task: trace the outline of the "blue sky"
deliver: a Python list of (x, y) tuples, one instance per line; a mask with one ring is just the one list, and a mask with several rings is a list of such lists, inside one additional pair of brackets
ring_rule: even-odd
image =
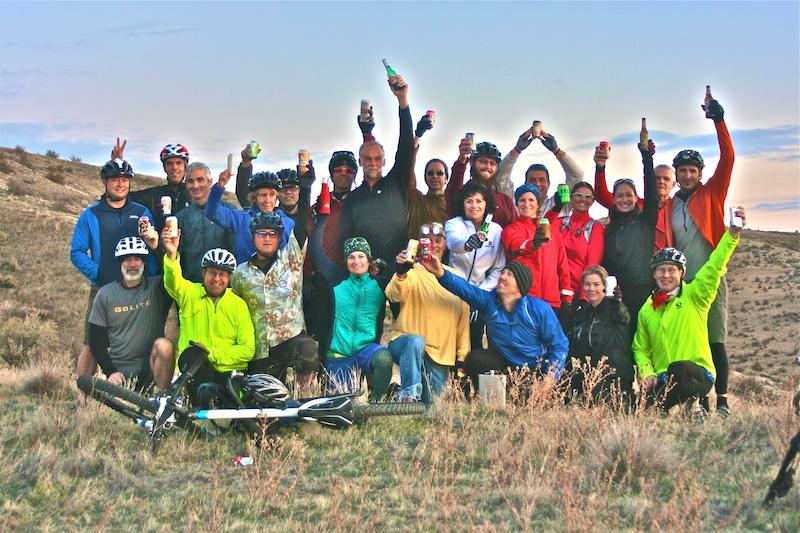
[[(533, 120), (538, 118), (582, 167), (590, 182), (593, 176), (592, 148), (603, 139), (613, 144), (608, 177), (640, 177), (641, 170), (634, 144), (643, 115), (658, 148), (656, 163), (668, 163), (680, 148), (698, 148), (712, 170), (718, 154), (713, 125), (700, 109), (706, 83), (725, 108), (737, 155), (728, 203), (748, 207), (750, 226), (762, 229), (800, 229), (800, 10), (798, 2), (205, 2), (119, 2), (93, 3), (0, 2), (0, 144), (43, 153), (49, 148), (99, 165), (106, 159), (117, 134), (130, 141), (126, 155), (138, 172), (162, 175), (156, 155), (165, 143), (183, 142), (194, 158), (221, 170), (228, 152), (238, 153), (251, 138), (259, 141), (264, 151), (255, 168), (274, 171), (295, 164), (297, 149), (308, 149), (320, 170), (333, 150), (358, 148), (360, 137), (354, 120), (361, 98), (372, 100), (376, 116), (376, 136), (387, 145), (390, 166), (397, 137), (396, 99), (389, 92), (380, 60), (385, 57), (410, 84), (410, 102), (415, 122), (428, 108), (437, 111), (437, 126), (423, 137), (418, 166), (434, 156), (453, 162), (460, 138), (468, 131), (497, 144), (504, 155)], [(540, 161), (550, 167), (554, 182), (564, 177), (553, 156), (536, 144), (524, 153), (512, 177), (518, 185), (528, 164)]]

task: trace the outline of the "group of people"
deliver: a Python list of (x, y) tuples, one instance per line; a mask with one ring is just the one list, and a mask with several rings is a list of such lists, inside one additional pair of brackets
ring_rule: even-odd
[[(741, 224), (724, 227), (724, 206), (735, 153), (717, 100), (704, 103), (705, 115), (715, 123), (721, 156), (715, 173), (703, 184), (704, 161), (695, 150), (681, 150), (670, 165), (654, 165), (655, 143), (639, 143), (645, 184), (641, 198), (631, 179), (620, 179), (607, 189), (608, 143), (596, 147), (594, 185), (584, 180), (583, 172), (550, 133), (530, 127), (504, 157), (493, 143), (461, 139), (458, 158), (450, 169), (442, 159), (432, 159), (423, 167), (427, 193), (418, 190), (414, 167), (422, 136), (434, 125), (427, 113), (413, 129), (406, 81), (394, 75), (388, 85), (398, 101), (400, 133), (394, 166), (385, 174), (385, 148), (372, 136), (373, 114), (357, 118), (364, 140), (358, 152), (334, 151), (328, 165), (332, 189), (311, 206), (311, 189), (317, 174), (312, 161), (295, 169), (253, 172), (258, 153), (255, 146), (245, 146), (234, 184), (241, 209), (221, 198), (234, 173), (226, 168), (215, 183), (208, 165), (189, 161), (189, 152), (182, 144), (167, 145), (161, 153), (167, 184), (131, 193), (132, 170), (119, 139), (101, 173), (106, 193), (80, 216), (73, 238), (70, 259), (92, 283), (86, 321), (85, 344), (78, 360), (77, 375), (94, 374), (99, 365), (109, 381), (167, 388), (176, 370), (190, 363), (190, 343), (202, 344), (210, 354), (196, 381), (219, 385), (230, 370), (270, 374), (284, 381), (291, 367), (300, 387), (322, 382), (331, 391), (354, 389), (360, 374), (369, 376), (371, 402), (387, 398), (395, 363), (400, 371), (398, 401), (432, 403), (452, 379), (476, 385), (480, 374), (526, 369), (536, 378), (559, 380), (566, 370), (567, 397), (624, 398), (630, 405), (636, 380), (649, 403), (660, 402), (664, 408), (686, 402), (697, 412), (715, 385), (718, 411), (727, 417), (727, 318), (726, 265), (738, 241)], [(568, 192), (555, 190), (545, 164), (531, 164), (520, 187), (513, 187), (511, 173), (520, 155), (537, 138), (560, 162)], [(167, 312), (174, 301), (181, 331), (176, 345), (164, 336)], [(381, 344), (387, 302), (395, 321), (387, 345)], [(588, 212), (595, 201), (609, 209), (608, 220), (594, 220)], [(603, 377), (588, 384), (587, 370), (603, 366)], [(359, 168), (364, 180), (354, 188)]]

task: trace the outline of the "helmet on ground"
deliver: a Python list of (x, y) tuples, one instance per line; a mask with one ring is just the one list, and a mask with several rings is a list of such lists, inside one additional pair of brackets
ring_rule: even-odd
[(282, 231), (284, 230), (284, 222), (280, 215), (274, 212), (260, 212), (253, 216), (250, 221), (250, 228), (251, 234), (260, 229), (274, 229)]
[(299, 188), (300, 181), (298, 176), (296, 170), (291, 169), (283, 169), (278, 172), (277, 175), (281, 183), (281, 187), (288, 185), (297, 185)]
[(290, 397), (287, 387), (278, 379), (271, 375), (258, 373), (247, 376), (246, 381), (246, 391), (245, 396), (247, 400), (264, 405), (283, 405)]
[(132, 167), (127, 161), (119, 159), (110, 160), (101, 167), (100, 174), (102, 179), (117, 178), (115, 177), (123, 176), (130, 179), (133, 178), (134, 174)]
[(149, 254), (148, 248), (144, 240), (139, 237), (125, 237), (118, 242), (115, 249), (115, 257), (123, 258), (130, 256), (138, 256), (143, 257)]
[(255, 191), (262, 188), (272, 188), (279, 191), (281, 188), (281, 180), (275, 173), (267, 171), (259, 172), (251, 176), (249, 180), (248, 187), (250, 191)]
[(650, 268), (653, 270), (660, 265), (669, 264), (677, 266), (682, 270), (685, 270), (687, 260), (685, 256), (681, 251), (671, 247), (661, 249), (653, 255), (650, 261)]
[(231, 273), (235, 270), (237, 264), (234, 255), (224, 248), (214, 248), (207, 251), (202, 258), (201, 267), (204, 268), (211, 267), (221, 269)]
[(681, 150), (675, 157), (673, 161), (673, 167), (677, 169), (678, 167), (686, 165), (692, 165), (698, 167), (701, 171), (704, 167), (704, 161), (700, 153), (694, 150)]
[(187, 148), (181, 144), (175, 144), (169, 144), (164, 147), (160, 154), (160, 159), (163, 163), (168, 159), (177, 157), (183, 159), (187, 165), (189, 162), (189, 152)]
[(332, 154), (328, 168), (332, 176), (334, 168), (343, 167), (348, 167), (354, 170), (354, 176), (357, 175), (358, 169), (358, 164), (353, 152), (347, 151), (337, 151)]
[(472, 160), (482, 157), (486, 157), (491, 159), (495, 159), (498, 163), (498, 165), (501, 160), (501, 153), (495, 145), (491, 143), (487, 142), (482, 142), (477, 144), (476, 149), (471, 155)]

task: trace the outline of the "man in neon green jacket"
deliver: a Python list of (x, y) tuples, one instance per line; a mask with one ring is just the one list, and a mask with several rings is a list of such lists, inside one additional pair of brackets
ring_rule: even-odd
[(180, 318), (180, 335), (177, 350), (182, 354), (178, 362), (179, 369), (190, 363), (182, 356), (191, 341), (204, 346), (209, 352), (208, 363), (195, 374), (195, 383), (221, 382), (222, 373), (234, 370), (245, 370), (255, 351), (255, 334), (247, 304), (228, 288), (236, 262), (235, 257), (226, 250), (219, 248), (208, 250), (202, 260), (202, 283), (193, 283), (183, 278), (178, 250), (180, 229), (177, 237), (172, 237), (170, 228), (165, 228), (162, 234), (162, 242), (166, 253), (164, 259), (164, 284), (168, 294), (178, 303)]
[[(684, 282), (686, 259), (682, 252), (673, 248), (660, 249), (651, 259), (650, 264), (658, 288), (644, 304), (639, 314), (637, 328), (633, 343), (633, 350), (639, 373), (640, 386), (650, 402), (663, 395), (663, 408), (667, 410), (676, 404), (697, 399), (707, 394), (713, 385), (716, 375), (708, 342), (708, 314), (722, 276), (727, 272), (726, 266), (738, 242), (741, 228), (732, 224), (690, 285)], [(744, 223), (744, 210), (739, 208), (737, 212)]]

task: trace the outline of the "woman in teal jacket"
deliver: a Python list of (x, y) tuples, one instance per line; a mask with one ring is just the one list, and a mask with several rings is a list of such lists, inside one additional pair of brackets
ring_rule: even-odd
[(386, 298), (384, 290), (388, 280), (371, 276), (369, 271), (372, 264), (371, 249), (365, 238), (359, 237), (348, 239), (344, 244), (344, 253), (348, 272), (346, 277), (337, 284), (337, 273), (340, 279), (344, 274), (322, 251), (322, 235), (328, 215), (319, 215), (311, 240), (312, 259), (326, 276), (333, 289), (333, 326), (325, 364), (328, 377), (328, 388), (334, 391), (349, 391), (358, 388), (356, 368), (363, 374), (372, 375), (372, 390), (369, 397), (370, 401), (380, 401), (387, 393), (392, 374), (393, 360), (388, 348), (379, 343), (380, 325), (383, 321)]

